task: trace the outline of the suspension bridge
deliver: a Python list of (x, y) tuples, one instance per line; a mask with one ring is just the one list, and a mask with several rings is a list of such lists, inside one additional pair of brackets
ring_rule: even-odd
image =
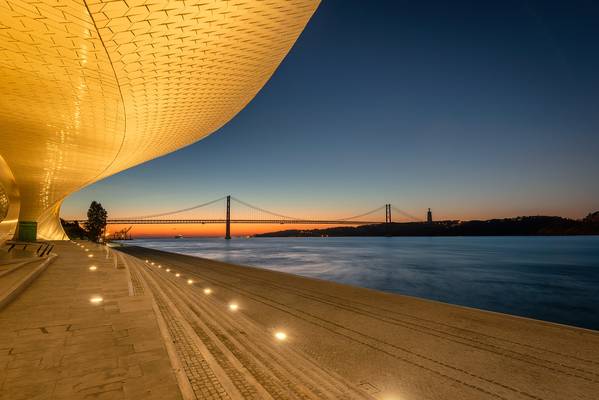
[[(390, 204), (386, 204), (364, 213), (343, 218), (298, 218), (277, 213), (251, 204), (235, 197), (229, 195), (187, 208), (155, 214), (133, 217), (108, 219), (106, 224), (115, 225), (161, 224), (225, 224), (225, 239), (231, 239), (231, 224), (291, 224), (314, 225), (364, 225), (386, 223), (392, 223), (392, 213), (399, 215), (405, 220), (412, 222), (422, 222), (422, 220)], [(216, 214), (208, 212), (209, 207), (219, 206), (224, 207), (219, 209)], [(197, 215), (205, 209), (207, 212)], [(231, 212), (235, 210), (235, 215)]]

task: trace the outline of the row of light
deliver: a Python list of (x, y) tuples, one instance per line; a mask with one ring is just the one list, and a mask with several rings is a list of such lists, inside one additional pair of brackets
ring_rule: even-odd
[[(89, 249), (84, 246), (84, 245), (74, 242), (72, 242), (81, 248), (86, 252), (89, 252)], [(88, 254), (88, 258), (92, 258), (94, 257), (92, 253)]]
[[(93, 304), (99, 304), (103, 302), (103, 298), (100, 296), (94, 296), (88, 301)], [(73, 241), (71, 242), (75, 244), (81, 248), (86, 252), (90, 252), (88, 251), (90, 250), (83, 245), (79, 243)], [(97, 266), (96, 265), (92, 265), (87, 268), (91, 271), (95, 271), (97, 270)], [(93, 254), (89, 253), (91, 254), (88, 254), (88, 258), (93, 258)]]
[[(273, 333), (274, 338), (279, 341), (285, 341), (287, 338), (287, 334), (283, 331), (280, 330)], [(90, 303), (97, 305), (103, 303), (103, 298), (100, 296), (95, 296), (90, 299)], [(232, 311), (237, 311), (239, 307), (237, 303), (229, 303), (228, 308)], [(203, 289), (203, 291), (206, 295), (210, 295), (212, 292), (211, 288), (208, 287)], [(89, 268), (90, 271), (97, 271), (97, 266), (92, 264)], [(187, 282), (190, 285), (194, 283), (193, 279), (188, 279)], [(83, 245), (77, 244), (75, 241), (74, 243), (88, 251)], [(153, 262), (149, 263), (149, 259), (145, 261), (153, 266), (156, 264)], [(170, 268), (166, 268), (165, 271), (170, 273), (171, 269)], [(180, 273), (176, 273), (175, 276), (180, 278)], [(160, 269), (162, 269), (161, 265), (156, 266)], [(388, 399), (391, 400), (391, 398)], [(395, 400), (395, 398), (392, 399)]]
[[(277, 331), (273, 333), (275, 338), (279, 341), (283, 341), (287, 339), (287, 334), (282, 331)], [(229, 310), (234, 312), (239, 309), (239, 305), (233, 302), (228, 304)], [(208, 287), (203, 289), (203, 293), (207, 295), (212, 294), (212, 289)], [(152, 266), (156, 266), (155, 262), (151, 262), (146, 259), (145, 262)], [(188, 279), (187, 282), (190, 285), (194, 284), (194, 281), (192, 279)], [(165, 272), (171, 272), (171, 268), (165, 268)], [(181, 275), (179, 272), (175, 273), (175, 277), (180, 277)], [(162, 269), (162, 265), (158, 264), (156, 268)]]

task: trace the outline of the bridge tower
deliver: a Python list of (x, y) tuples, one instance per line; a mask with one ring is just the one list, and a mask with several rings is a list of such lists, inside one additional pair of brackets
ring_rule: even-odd
[(226, 230), (225, 237), (226, 241), (231, 239), (230, 232), (230, 200), (231, 196), (227, 194), (226, 201)]
[(386, 213), (385, 218), (385, 234), (387, 237), (391, 237), (390, 229), (389, 224), (392, 222), (391, 217), (391, 204), (385, 204), (385, 209)]
[(429, 224), (433, 222), (431, 209), (429, 207), (427, 214), (427, 223), (429, 223)]

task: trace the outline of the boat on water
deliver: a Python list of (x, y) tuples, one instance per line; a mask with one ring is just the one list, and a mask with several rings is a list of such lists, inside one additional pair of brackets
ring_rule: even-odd
[(178, 234), (174, 236), (175, 239), (179, 239), (184, 237), (183, 236), (182, 234)]

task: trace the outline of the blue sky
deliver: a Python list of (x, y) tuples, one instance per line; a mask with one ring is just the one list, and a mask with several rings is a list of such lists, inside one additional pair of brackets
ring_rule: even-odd
[(324, 1), (282, 65), (256, 98), (232, 121), (209, 137), (189, 147), (108, 178), (68, 197), (61, 213), (66, 217), (83, 216), (91, 200), (101, 201), (113, 217), (180, 208), (230, 194), (261, 206), (292, 215), (353, 215), (389, 202), (413, 214), (423, 215), (429, 206), (438, 218), (468, 219), (540, 214), (580, 217), (599, 208), (599, 5), (591, 1), (504, 1), (500, 2), (430, 1)]

